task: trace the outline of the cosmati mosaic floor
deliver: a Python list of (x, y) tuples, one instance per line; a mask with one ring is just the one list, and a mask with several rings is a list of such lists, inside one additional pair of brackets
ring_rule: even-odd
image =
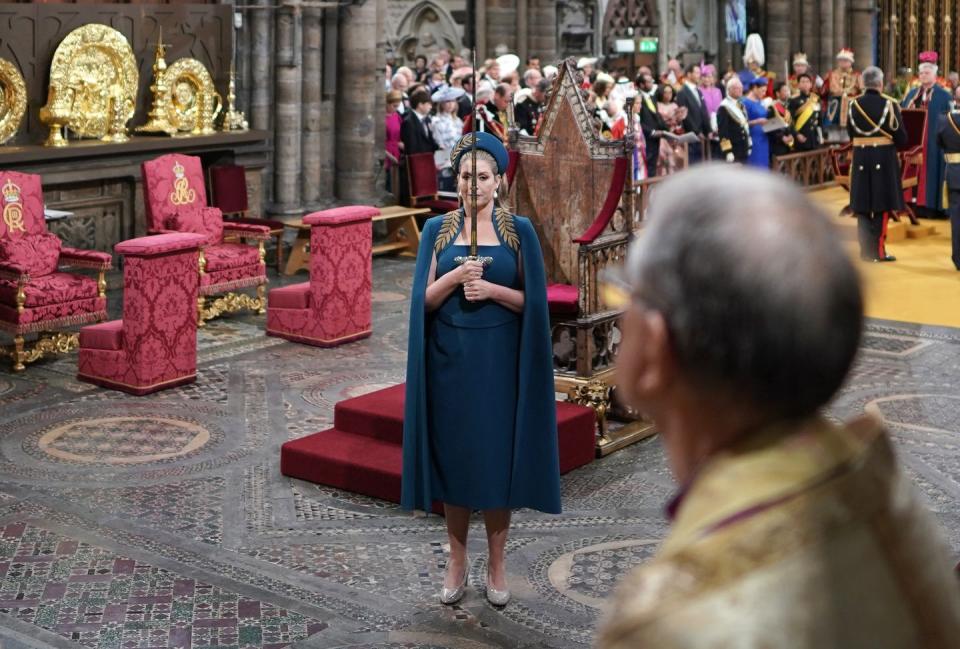
[[(264, 337), (262, 317), (248, 316), (214, 320), (200, 335), (200, 372), (197, 384), (139, 399), (76, 382), (76, 356), (38, 363), (19, 377), (0, 369), (0, 645), (3, 649), (44, 646), (116, 649), (286, 646), (385, 649), (389, 648), (588, 647), (604, 599), (623, 572), (650, 557), (667, 530), (661, 508), (674, 489), (657, 439), (631, 447), (563, 477), (564, 514), (557, 516), (518, 511), (509, 544), (509, 580), (515, 600), (497, 611), (482, 598), (485, 541), (479, 519), (472, 531), (470, 591), (458, 607), (442, 607), (435, 597), (445, 566), (445, 533), (440, 518), (414, 518), (394, 505), (290, 479), (279, 475), (279, 447), (282, 442), (328, 427), (336, 401), (401, 381), (406, 341), (406, 301), (413, 263), (401, 259), (375, 260), (374, 338), (327, 351)], [(948, 531), (954, 550), (960, 553), (960, 330), (873, 322), (853, 376), (831, 411), (843, 419), (874, 405), (887, 416), (905, 466)], [(119, 308), (119, 296), (111, 295), (111, 309)]]

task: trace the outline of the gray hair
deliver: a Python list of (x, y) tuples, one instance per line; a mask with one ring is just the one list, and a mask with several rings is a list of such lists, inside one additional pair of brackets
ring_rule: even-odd
[(862, 75), (864, 86), (873, 89), (882, 89), (884, 80), (884, 73), (878, 66), (869, 66), (863, 70)]
[(657, 188), (648, 212), (649, 222), (629, 252), (626, 273), (637, 301), (646, 308), (659, 312), (667, 323), (672, 350), (683, 376), (704, 391), (735, 398), (775, 418), (804, 417), (818, 410), (839, 389), (855, 357), (863, 324), (863, 303), (859, 277), (828, 218), (798, 187), (769, 173), (713, 163), (672, 175)]
[(726, 82), (725, 87), (728, 91), (731, 87), (735, 85), (739, 85), (743, 88), (743, 83), (741, 79), (736, 75), (734, 75)]

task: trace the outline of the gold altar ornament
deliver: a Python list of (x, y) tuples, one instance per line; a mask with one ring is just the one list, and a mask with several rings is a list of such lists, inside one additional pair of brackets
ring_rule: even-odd
[(134, 115), (139, 76), (135, 57), (129, 43), (121, 33), (105, 25), (92, 23), (78, 28), (69, 33), (57, 48), (52, 61), (47, 104), (40, 110), (40, 120), (51, 129), (46, 146), (66, 146), (62, 131), (65, 127), (82, 138), (99, 138), (105, 141), (122, 142), (128, 140), (126, 124)]
[(182, 58), (167, 66), (163, 60), (162, 44), (158, 44), (157, 59), (154, 66), (155, 82), (151, 89), (154, 93), (153, 106), (148, 124), (139, 130), (150, 132), (164, 132), (170, 135), (203, 135), (215, 133), (214, 122), (222, 110), (222, 99), (215, 87), (210, 73), (200, 61), (192, 58)]
[(0, 144), (7, 142), (16, 134), (26, 110), (27, 102), (27, 96), (25, 82), (17, 67), (9, 61), (0, 58)]
[(228, 92), (228, 102), (227, 109), (224, 114), (221, 129), (223, 131), (244, 131), (248, 130), (248, 123), (243, 112), (236, 110), (235, 101), (236, 97), (235, 92), (235, 73), (233, 64), (231, 64)]
[(164, 57), (165, 53), (165, 45), (162, 40), (162, 29), (158, 38), (153, 67), (153, 83), (150, 87), (152, 98), (152, 106), (148, 116), (147, 124), (137, 127), (136, 132), (176, 134), (177, 129), (168, 120), (169, 89), (166, 85), (165, 74), (167, 67)]

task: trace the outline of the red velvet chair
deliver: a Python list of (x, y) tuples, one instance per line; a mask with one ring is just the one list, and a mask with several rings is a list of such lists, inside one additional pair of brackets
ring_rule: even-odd
[(437, 171), (433, 153), (420, 153), (406, 156), (407, 174), (411, 207), (423, 207), (428, 208), (436, 214), (445, 214), (458, 208), (459, 204), (455, 196), (447, 192), (440, 192), (437, 179)]
[(324, 347), (334, 346), (370, 336), (371, 330), (372, 270), (372, 217), (380, 213), (376, 208), (365, 206), (350, 206), (313, 213), (303, 218), (303, 223), (311, 226), (310, 281), (273, 289), (268, 293), (267, 334), (298, 342)]
[[(25, 363), (32, 362), (46, 355), (75, 349), (79, 340), (76, 333), (51, 333), (67, 327), (104, 320), (106, 316), (105, 271), (111, 267), (111, 254), (77, 249), (62, 246), (60, 239), (47, 231), (40, 176), (0, 170), (0, 295), (0, 328), (13, 336), (13, 346), (0, 348), (0, 353), (12, 357), (14, 371), (24, 371)], [(99, 279), (60, 271), (61, 267), (87, 268), (99, 271)], [(36, 343), (27, 349), (24, 335), (39, 333)]]
[[(198, 323), (201, 327), (204, 321), (226, 313), (249, 309), (264, 313), (266, 304), (265, 294), (266, 276), (264, 241), (271, 236), (267, 226), (253, 224), (224, 222), (220, 209), (207, 206), (202, 168), (199, 158), (180, 154), (168, 154), (142, 164), (147, 225), (149, 234), (160, 234), (172, 232), (191, 232), (205, 235), (206, 243), (201, 250), (199, 267), (200, 283), (198, 302)], [(231, 292), (246, 287), (257, 287), (257, 298)], [(256, 240), (259, 247), (224, 240), (228, 237)], [(208, 306), (205, 298), (221, 295)]]
[(116, 253), (124, 256), (124, 280), (123, 319), (84, 327), (80, 332), (78, 379), (133, 394), (141, 395), (196, 381), (196, 345), (199, 250), (206, 240), (205, 235), (190, 233), (170, 233), (124, 241), (115, 246)]
[(220, 209), (225, 219), (232, 223), (241, 223), (261, 225), (268, 227), (271, 235), (276, 241), (276, 267), (278, 273), (282, 272), (283, 262), (283, 237), (286, 225), (281, 221), (248, 216), (249, 208), (245, 167), (238, 165), (218, 165), (209, 168), (211, 196), (211, 205)]

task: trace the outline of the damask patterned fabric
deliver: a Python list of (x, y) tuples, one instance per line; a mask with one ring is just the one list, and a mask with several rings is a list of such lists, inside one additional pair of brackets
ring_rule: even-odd
[[(11, 171), (0, 171), (0, 216), (6, 211), (9, 218), (0, 218), (0, 240), (24, 236), (30, 233), (42, 233), (47, 231), (43, 211), (43, 199), (40, 175), (22, 173)], [(16, 209), (7, 211), (8, 206), (16, 206)], [(15, 214), (20, 218), (13, 218)]]
[(303, 283), (272, 289), (268, 295), (268, 308), (273, 307), (284, 309), (308, 309), (310, 302), (310, 282)]
[[(379, 212), (376, 208), (357, 206), (349, 216), (342, 208), (308, 216), (303, 220), (311, 225), (310, 299), (308, 308), (291, 308), (293, 296), (281, 292), (294, 288), (274, 289), (268, 298), (267, 334), (319, 346), (332, 346), (369, 336), (371, 331), (372, 255), (372, 216)], [(324, 218), (324, 214), (330, 214), (329, 220)]]
[[(96, 279), (80, 275), (58, 272), (38, 277), (31, 277), (24, 290), (26, 298), (25, 307), (36, 307), (75, 301), (98, 297), (98, 288)], [(0, 303), (16, 306), (17, 283), (9, 280), (0, 280)]]
[(224, 223), (219, 209), (206, 207), (181, 209), (165, 220), (166, 229), (180, 232), (202, 234), (206, 236), (206, 242), (211, 245), (220, 243), (223, 239)]
[(209, 246), (204, 249), (204, 256), (206, 260), (206, 270), (212, 273), (218, 271), (260, 264), (259, 249), (245, 244), (231, 243), (224, 243), (213, 246)]
[[(117, 334), (115, 322), (82, 329), (78, 378), (135, 394), (143, 394), (193, 381), (196, 373), (196, 304), (199, 284), (198, 265), (198, 247), (203, 241), (201, 237), (177, 244), (181, 249), (154, 255), (149, 249), (150, 239), (156, 240), (156, 250), (168, 250), (166, 239), (182, 238), (181, 233), (139, 239), (137, 245), (130, 247), (144, 253), (126, 255), (124, 267), (124, 307), (121, 333)], [(124, 249), (122, 242), (117, 248), (119, 253)]]
[(46, 275), (56, 271), (61, 251), (61, 241), (57, 236), (47, 232), (41, 233), (27, 233), (21, 236), (0, 239), (0, 261), (8, 261), (16, 263), (21, 266), (32, 276)]
[(18, 313), (16, 307), (0, 300), (0, 329), (15, 333), (29, 333), (43, 330), (47, 331), (69, 326), (101, 321), (106, 317), (106, 298), (91, 298), (27, 308), (22, 313)]
[(153, 160), (142, 163), (143, 187), (148, 229), (154, 231), (166, 230), (166, 220), (181, 210), (186, 210), (192, 207), (198, 208), (207, 206), (202, 166), (199, 158), (176, 153), (162, 156)]
[(67, 266), (91, 268), (107, 270), (111, 267), (112, 261), (112, 256), (108, 253), (97, 251), (80, 249), (68, 247), (62, 247), (60, 253), (60, 264)]

